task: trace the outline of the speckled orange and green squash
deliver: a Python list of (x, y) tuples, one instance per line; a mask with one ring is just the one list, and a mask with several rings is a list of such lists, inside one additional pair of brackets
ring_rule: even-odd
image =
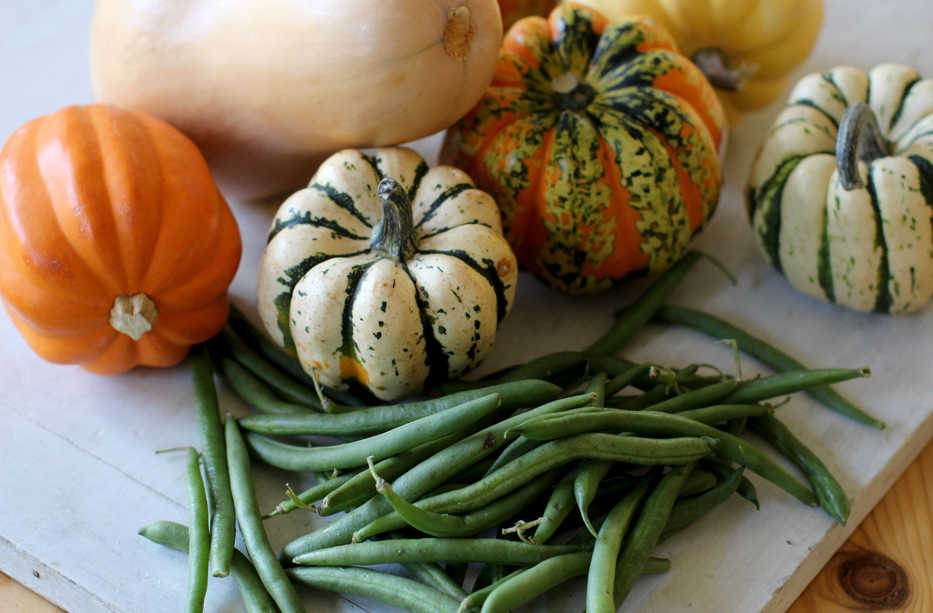
[(506, 235), (521, 264), (555, 288), (574, 294), (603, 291), (634, 272), (662, 272), (680, 257), (689, 241), (714, 212), (722, 182), (718, 150), (725, 114), (711, 86), (695, 65), (678, 53), (671, 37), (652, 20), (637, 18), (611, 23), (592, 9), (566, 4), (555, 9), (548, 18), (530, 17), (515, 23), (505, 39), (493, 81), (480, 103), (448, 133), (447, 154), (500, 204)]

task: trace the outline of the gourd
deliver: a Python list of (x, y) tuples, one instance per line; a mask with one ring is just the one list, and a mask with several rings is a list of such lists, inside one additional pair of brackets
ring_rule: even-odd
[(885, 63), (867, 73), (850, 67), (838, 67), (824, 73), (807, 75), (799, 81), (763, 143), (751, 169), (747, 191), (748, 209), (756, 240), (767, 260), (798, 290), (816, 298), (861, 311), (896, 313), (918, 310), (933, 296), (933, 81), (921, 78), (911, 67)]
[(502, 18), (503, 25), (503, 29), (506, 30), (519, 19), (533, 15), (545, 15), (551, 11), (557, 3), (557, 0), (498, 0)]
[(821, 27), (823, 14), (823, 0), (575, 0), (601, 11), (614, 21), (626, 15), (646, 15), (658, 20), (673, 36), (682, 51), (701, 68), (716, 88), (731, 123), (737, 123), (741, 114), (764, 107), (786, 92), (791, 72), (806, 59), (814, 45)]
[(490, 193), (501, 208), (505, 233), (520, 263), (554, 288), (573, 294), (603, 291), (634, 273), (663, 271), (679, 258), (689, 241), (714, 212), (722, 179), (718, 151), (725, 116), (712, 88), (695, 65), (677, 52), (674, 42), (648, 19), (630, 18), (611, 24), (595, 10), (565, 4), (554, 9), (549, 18), (529, 17), (516, 23), (507, 33), (493, 82), (477, 106), (449, 131), (443, 155), (474, 178), (479, 188)]
[(188, 134), (200, 147), (227, 196), (254, 198), (287, 193), (303, 184), (319, 162), (335, 151), (349, 147), (392, 145), (421, 138), (448, 127), (473, 106), (490, 80), (501, 41), (501, 23), (496, 0), (187, 0), (97, 0), (90, 34), (90, 63), (93, 88), (98, 100), (148, 112), (165, 119)]
[(190, 345), (210, 339), (223, 326), (227, 312), (226, 291), (237, 269), (242, 246), (234, 217), (214, 184), (205, 161), (193, 143), (179, 131), (155, 117), (103, 105), (71, 106), (28, 122), (11, 136), (0, 153), (0, 295), (15, 326), (39, 357), (58, 363), (76, 363), (93, 372), (113, 375), (138, 365), (169, 366), (182, 361)]
[(379, 150), (372, 157), (354, 149), (336, 153), (321, 165), (307, 186), (284, 201), (275, 216), (261, 263), (258, 281), (258, 307), (263, 324), (275, 342), (297, 355), (303, 368), (329, 387), (346, 388), (350, 382), (365, 386), (380, 399), (389, 400), (419, 392), (428, 378), (456, 377), (475, 366), (489, 353), (498, 326), (512, 306), (517, 278), (516, 258), (502, 236), (498, 209), (490, 196), (475, 188), (466, 172), (447, 166), (429, 167), (417, 153), (404, 147)]

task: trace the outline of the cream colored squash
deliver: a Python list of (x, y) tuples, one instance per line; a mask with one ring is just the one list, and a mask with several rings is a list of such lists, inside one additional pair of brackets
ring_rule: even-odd
[(845, 66), (803, 77), (793, 89), (787, 106), (777, 117), (752, 166), (747, 193), (750, 218), (762, 253), (797, 289), (816, 298), (862, 311), (897, 313), (918, 310), (933, 297), (933, 82), (906, 66), (885, 63), (867, 73)]
[(354, 149), (338, 152), (323, 163), (307, 187), (290, 196), (278, 209), (261, 262), (258, 283), (259, 312), (266, 330), (278, 344), (296, 353), (304, 370), (318, 375), (323, 385), (340, 388), (353, 379), (386, 401), (419, 392), (429, 375), (440, 378), (456, 377), (477, 365), (490, 351), (498, 325), (512, 306), (517, 278), (517, 262), (503, 236), (497, 204), (487, 193), (477, 190), (465, 172), (450, 166), (429, 167), (416, 152), (396, 147), (368, 156)]
[(97, 0), (90, 38), (90, 65), (94, 92), (99, 100), (145, 111), (169, 121), (192, 137), (205, 154), (221, 187), (231, 196), (258, 197), (297, 188), (326, 156), (342, 148), (393, 145), (423, 137), (450, 126), (476, 103), (491, 80), (501, 40), (501, 25), (497, 0)]

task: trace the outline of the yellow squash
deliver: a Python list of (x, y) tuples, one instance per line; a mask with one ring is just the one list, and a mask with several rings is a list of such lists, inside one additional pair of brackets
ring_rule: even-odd
[(773, 101), (786, 90), (790, 73), (808, 56), (814, 45), (822, 23), (823, 0), (573, 0), (599, 10), (612, 21), (633, 14), (653, 17), (666, 27), (676, 40), (681, 51), (701, 67), (715, 86), (730, 119), (734, 123), (742, 113), (758, 109)]

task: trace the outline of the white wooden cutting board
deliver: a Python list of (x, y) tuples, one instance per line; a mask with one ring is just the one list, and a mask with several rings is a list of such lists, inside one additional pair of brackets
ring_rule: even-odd
[[(709, 264), (700, 263), (674, 297), (678, 303), (707, 309), (754, 329), (812, 366), (872, 366), (873, 378), (839, 385), (839, 389), (889, 423), (882, 433), (847, 421), (801, 397), (780, 410), (793, 429), (823, 457), (854, 499), (849, 526), (836, 526), (821, 511), (807, 508), (759, 480), (760, 512), (737, 498), (685, 534), (666, 543), (660, 552), (674, 560), (671, 573), (641, 581), (622, 610), (655, 613), (722, 611), (746, 613), (783, 611), (933, 434), (933, 349), (933, 310), (902, 318), (855, 314), (802, 297), (760, 260), (744, 217), (741, 189), (756, 144), (776, 113), (776, 107), (750, 118), (733, 132), (727, 162), (727, 182), (718, 214), (696, 244), (724, 262), (739, 278), (735, 287)], [(104, 378), (40, 361), (28, 349), (3, 314), (0, 323), (0, 569), (70, 611), (161, 612), (180, 607), (187, 575), (184, 555), (154, 546), (135, 534), (139, 527), (158, 518), (185, 521), (182, 454), (154, 454), (159, 449), (197, 443), (188, 373), (184, 367)], [(0, 139), (27, 120), (67, 104), (92, 101), (86, 62), (87, 29), (92, 8), (88, 0), (45, 0), (41, 2), (0, 2)], [(933, 76), (933, 56), (926, 51), (933, 20), (925, 0), (879, 3), (829, 0), (822, 39), (804, 70), (821, 70), (844, 62), (864, 68), (886, 60), (899, 60)], [(584, 347), (608, 325), (613, 311), (632, 297), (633, 288), (576, 300), (548, 291), (532, 278), (522, 276), (515, 309), (503, 327), (487, 369), (558, 349)], [(704, 360), (732, 370), (730, 350), (684, 330), (649, 328), (637, 338), (629, 357), (678, 364)], [(252, 308), (255, 273), (272, 207), (233, 203), (244, 239), (244, 257), (232, 291), (238, 303)], [(314, 526), (315, 518), (300, 513), (267, 522), (276, 547)], [(208, 611), (240, 610), (232, 580), (210, 580)], [(535, 610), (558, 612), (583, 610), (579, 583), (538, 605)], [(267, 508), (279, 499), (285, 474), (256, 469), (259, 498)], [(312, 610), (357, 611), (359, 606), (331, 595), (307, 597)], [(244, 408), (222, 390), (222, 403), (236, 412)], [(436, 150), (437, 138), (418, 144), (427, 155)], [(378, 604), (356, 599), (366, 611), (386, 610)], [(758, 364), (746, 360), (746, 374), (757, 372)]]

